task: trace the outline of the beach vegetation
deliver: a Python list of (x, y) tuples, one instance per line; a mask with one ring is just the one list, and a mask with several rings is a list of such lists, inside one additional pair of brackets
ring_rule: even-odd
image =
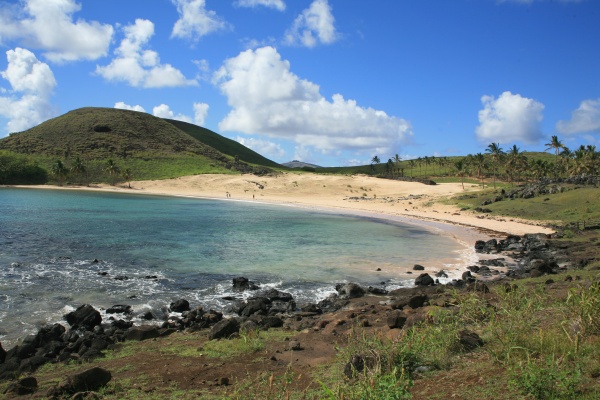
[(16, 153), (4, 150), (0, 150), (0, 185), (29, 184), (43, 184), (47, 182), (49, 178), (47, 170), (43, 168), (32, 158), (26, 155)]

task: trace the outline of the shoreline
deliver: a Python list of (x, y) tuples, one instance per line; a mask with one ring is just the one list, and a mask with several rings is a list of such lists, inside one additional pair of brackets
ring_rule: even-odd
[(512, 234), (520, 236), (530, 233), (552, 234), (553, 230), (533, 223), (512, 219), (486, 217), (435, 201), (457, 194), (477, 190), (476, 186), (465, 186), (464, 192), (460, 183), (446, 183), (435, 185), (426, 185), (422, 183), (390, 180), (361, 175), (348, 176), (285, 172), (277, 176), (259, 177), (252, 175), (200, 175), (153, 181), (133, 181), (130, 188), (125, 184), (118, 186), (101, 184), (90, 187), (82, 186), (24, 185), (6, 186), (18, 188), (93, 191), (98, 192), (162, 196), (253, 203), (277, 206), (295, 207), (313, 211), (372, 218), (380, 221), (413, 225), (453, 239), (467, 250), (472, 251), (475, 241), (483, 239), (502, 238)]

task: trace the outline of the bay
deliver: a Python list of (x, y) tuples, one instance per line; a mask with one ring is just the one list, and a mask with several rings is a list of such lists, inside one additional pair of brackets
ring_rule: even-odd
[(225, 310), (228, 303), (222, 297), (232, 295), (231, 279), (244, 275), (264, 288), (272, 287), (292, 293), (299, 303), (319, 301), (333, 292), (337, 282), (353, 282), (390, 288), (411, 285), (415, 277), (408, 274), (414, 264), (437, 265), (441, 268), (466, 264), (473, 254), (451, 238), (422, 227), (365, 217), (248, 202), (108, 193), (102, 192), (0, 188), (0, 338), (3, 343), (14, 343), (17, 338), (35, 331), (43, 324), (60, 321), (65, 313), (86, 302), (102, 310), (116, 304), (131, 304), (137, 314), (150, 310), (159, 317), (166, 317), (168, 304), (178, 298), (186, 298), (193, 304)]

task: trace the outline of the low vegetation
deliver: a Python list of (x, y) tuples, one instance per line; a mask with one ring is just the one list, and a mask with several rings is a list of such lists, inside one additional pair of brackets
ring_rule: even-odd
[[(158, 118), (145, 113), (107, 108), (82, 108), (47, 121), (25, 132), (14, 133), (0, 141), (0, 151), (11, 155), (11, 163), (5, 167), (5, 158), (0, 158), (1, 184), (36, 184), (48, 182), (62, 184), (88, 184), (94, 182), (109, 182), (114, 183), (133, 180), (174, 178), (188, 175), (212, 173), (266, 173), (272, 167), (284, 168), (240, 144), (201, 127), (175, 121)], [(103, 167), (110, 162), (117, 166), (121, 174), (106, 173)], [(33, 165), (41, 172), (35, 179), (31, 179)], [(20, 166), (18, 171), (13, 166), (17, 161)], [(28, 171), (25, 176), (20, 170)]]

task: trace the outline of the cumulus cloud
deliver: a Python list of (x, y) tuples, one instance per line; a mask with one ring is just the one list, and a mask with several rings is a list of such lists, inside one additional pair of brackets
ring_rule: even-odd
[(176, 114), (172, 111), (168, 105), (164, 104), (160, 104), (160, 105), (153, 108), (153, 115), (160, 118), (165, 118), (170, 119), (177, 120), (190, 123), (193, 122), (191, 118), (183, 114)]
[(135, 23), (124, 28), (125, 37), (115, 52), (116, 57), (106, 66), (97, 66), (96, 73), (110, 81), (123, 81), (134, 87), (147, 88), (172, 87), (197, 85), (197, 80), (188, 80), (180, 71), (169, 64), (161, 64), (158, 53), (154, 51), (145, 49), (154, 32), (154, 25), (150, 20), (136, 19)]
[(113, 35), (113, 26), (93, 21), (89, 22), (79, 19), (75, 22), (72, 15), (81, 10), (81, 6), (73, 0), (25, 0), (14, 6), (6, 6), (0, 13), (0, 41), (8, 39), (21, 41), (25, 46), (42, 50), (45, 57), (54, 62), (72, 61), (84, 59), (93, 60), (106, 55)]
[(515, 141), (520, 141), (528, 143), (534, 143), (543, 138), (540, 126), (543, 116), (544, 105), (534, 100), (506, 91), (496, 99), (492, 96), (483, 96), (481, 99), (484, 108), (479, 111), (479, 120), (480, 124), (476, 129), (476, 135), (481, 142), (486, 142), (511, 143)]
[(299, 144), (316, 148), (322, 151), (330, 151), (342, 149), (383, 152), (389, 150), (412, 135), (411, 125), (403, 119), (388, 115), (383, 111), (359, 106), (355, 100), (347, 100), (340, 94), (335, 94), (330, 102), (320, 94), (318, 85), (300, 78), (291, 72), (289, 62), (281, 59), (280, 54), (273, 47), (264, 47), (254, 50), (247, 50), (233, 58), (226, 60), (224, 64), (215, 74), (214, 81), (227, 98), (232, 110), (219, 124), (219, 128), (224, 131), (235, 131), (250, 134), (260, 134), (292, 140)]
[(556, 125), (557, 132), (564, 134), (586, 133), (591, 132), (596, 133), (600, 133), (600, 98), (596, 99), (584, 100), (577, 109), (572, 112), (570, 121), (559, 121)]
[[(193, 123), (200, 126), (204, 125), (205, 119), (208, 113), (209, 105), (205, 103), (194, 103), (193, 106), (194, 114), (193, 118), (182, 113), (177, 114), (170, 109), (170, 106), (163, 104), (153, 107), (152, 115), (160, 118), (164, 118), (182, 121), (184, 122)], [(133, 106), (122, 102), (116, 102), (113, 108), (142, 112), (146, 112), (142, 106), (138, 105)]]
[(314, 0), (309, 7), (302, 12), (295, 20), (291, 28), (286, 31), (284, 41), (287, 45), (295, 45), (299, 44), (308, 47), (315, 47), (318, 43), (326, 44), (330, 44), (336, 41), (338, 37), (334, 24), (335, 20), (333, 16), (331, 8), (327, 0)]
[(213, 11), (206, 9), (205, 0), (172, 0), (176, 6), (180, 17), (176, 22), (173, 28), (171, 36), (179, 38), (197, 40), (201, 37), (220, 30), (228, 29), (229, 24), (221, 18)]
[(237, 0), (234, 4), (240, 7), (252, 7), (263, 6), (276, 9), (280, 11), (284, 11), (286, 7), (285, 1), (281, 0)]
[(142, 106), (138, 105), (132, 106), (127, 104), (123, 102), (117, 102), (114, 106), (114, 108), (127, 110), (141, 112), (145, 112), (145, 110)]
[(203, 126), (205, 123), (206, 118), (208, 113), (209, 105), (205, 103), (195, 103), (193, 104), (194, 116), (194, 124), (201, 126)]
[(38, 60), (31, 51), (22, 48), (6, 51), (8, 63), (7, 69), (0, 72), (1, 76), (11, 84), (11, 90), (3, 90), (2, 93), (9, 96), (0, 96), (0, 115), (8, 119), (6, 127), (7, 132), (19, 132), (30, 128), (56, 115), (56, 110), (50, 100), (52, 93), (57, 84), (53, 73), (48, 65)]
[(245, 146), (249, 148), (266, 157), (276, 159), (280, 159), (285, 156), (286, 152), (280, 145), (274, 142), (266, 140), (254, 138), (246, 138), (238, 136), (236, 141)]

